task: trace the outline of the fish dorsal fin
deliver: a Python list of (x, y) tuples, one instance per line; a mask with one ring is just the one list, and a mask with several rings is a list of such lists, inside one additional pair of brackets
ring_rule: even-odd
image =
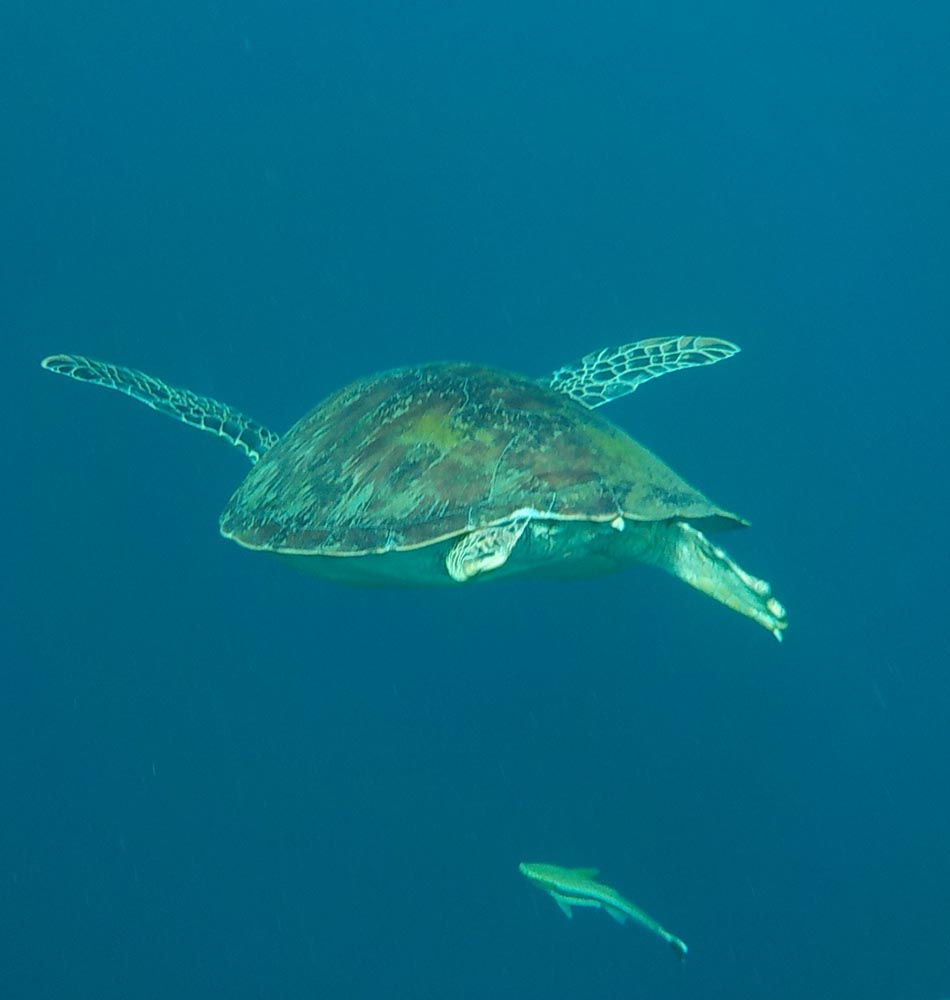
[(595, 867), (581, 867), (577, 868), (571, 869), (571, 873), (576, 877), (587, 880), (596, 878), (599, 874), (599, 869)]
[(279, 440), (279, 435), (247, 416), (227, 405), (184, 389), (176, 388), (137, 370), (76, 355), (53, 355), (42, 360), (42, 368), (77, 380), (119, 391), (159, 412), (224, 439), (244, 453), (253, 464)]
[(712, 364), (732, 356), (740, 350), (735, 344), (717, 338), (693, 336), (651, 338), (591, 353), (571, 364), (562, 366), (545, 380), (550, 387), (567, 395), (585, 407), (592, 409), (633, 392), (642, 383), (668, 373), (688, 368)]

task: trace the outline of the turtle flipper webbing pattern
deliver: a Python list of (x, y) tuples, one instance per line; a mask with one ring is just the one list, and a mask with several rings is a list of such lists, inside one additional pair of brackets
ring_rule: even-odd
[(43, 368), (81, 381), (117, 390), (164, 414), (225, 439), (240, 450), (254, 463), (279, 440), (280, 436), (231, 407), (187, 390), (169, 386), (163, 382), (140, 371), (109, 363), (73, 355), (53, 355), (42, 360)]
[(684, 337), (652, 338), (588, 354), (575, 363), (563, 366), (554, 372), (549, 382), (551, 388), (564, 393), (583, 405), (591, 409), (631, 393), (641, 384), (653, 378), (681, 369), (712, 364), (732, 356), (740, 350), (736, 345), (715, 337)]

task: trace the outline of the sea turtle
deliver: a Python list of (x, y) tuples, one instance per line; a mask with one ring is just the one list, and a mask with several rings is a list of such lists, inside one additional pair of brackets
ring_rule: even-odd
[(398, 369), (360, 379), (334, 393), (281, 436), (230, 407), (128, 368), (75, 355), (48, 356), (41, 364), (50, 371), (120, 391), (159, 411), (225, 439), (247, 455), (253, 467), (220, 515), (220, 532), (246, 548), (277, 553), (326, 578), (360, 584), (459, 585), (469, 580), (517, 575), (597, 575), (637, 562), (657, 565), (781, 637), (787, 615), (767, 583), (745, 572), (701, 532), (747, 524), (743, 519), (714, 505), (646, 449), (592, 410), (628, 393), (647, 380), (680, 369), (714, 363), (739, 351), (733, 344), (709, 337), (653, 338), (595, 352), (539, 380), (471, 363), (438, 363)]

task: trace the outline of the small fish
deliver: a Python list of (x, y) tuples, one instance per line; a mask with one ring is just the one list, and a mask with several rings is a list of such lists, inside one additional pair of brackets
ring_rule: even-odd
[(566, 868), (551, 864), (521, 862), (519, 871), (538, 887), (549, 893), (568, 918), (572, 918), (572, 906), (602, 908), (614, 919), (623, 924), (630, 917), (668, 942), (682, 959), (688, 953), (687, 945), (681, 939), (667, 931), (653, 919), (610, 887), (594, 881), (598, 873), (597, 868)]

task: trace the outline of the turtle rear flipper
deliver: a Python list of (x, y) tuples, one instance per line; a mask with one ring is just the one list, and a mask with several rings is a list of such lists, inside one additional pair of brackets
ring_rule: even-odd
[(445, 564), (449, 575), (458, 582), (465, 582), (478, 574), (499, 568), (505, 563), (524, 532), (530, 518), (523, 516), (506, 523), (492, 526), (470, 532), (462, 537), (446, 555)]
[(160, 380), (135, 369), (74, 355), (52, 355), (41, 362), (43, 368), (80, 381), (120, 391), (155, 410), (224, 439), (243, 452), (253, 464), (279, 439), (278, 435), (244, 414), (227, 405), (184, 389), (170, 386)]
[(787, 616), (784, 606), (773, 597), (769, 583), (746, 572), (698, 529), (683, 521), (666, 521), (640, 527), (653, 531), (650, 545), (643, 550), (644, 558), (730, 608), (760, 624), (781, 641), (783, 631), (787, 626)]

